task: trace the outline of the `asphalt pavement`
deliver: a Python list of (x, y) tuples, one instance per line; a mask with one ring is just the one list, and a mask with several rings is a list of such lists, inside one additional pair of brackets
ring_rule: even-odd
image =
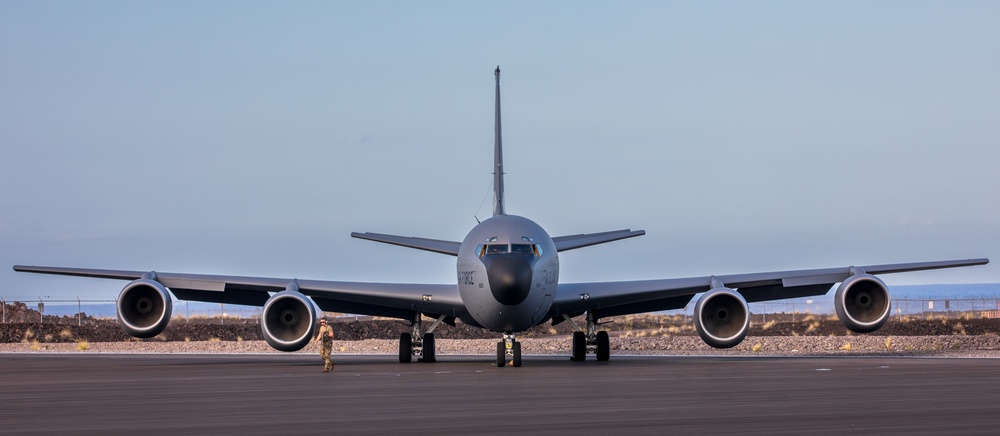
[(102, 355), (69, 353), (65, 354), (0, 354), (0, 433), (31, 434), (208, 434), (375, 434), (398, 433), (431, 434), (534, 433), (559, 434), (779, 434), (996, 434), (1000, 429), (1000, 359), (861, 357), (728, 357), (614, 356), (610, 362), (570, 362), (566, 356), (526, 356), (522, 368), (496, 368), (491, 356), (439, 356), (439, 362), (400, 364), (394, 356), (335, 356), (335, 371), (324, 375), (318, 355)]

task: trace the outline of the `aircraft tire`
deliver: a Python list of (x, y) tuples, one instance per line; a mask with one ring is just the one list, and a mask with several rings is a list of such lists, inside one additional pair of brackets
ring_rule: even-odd
[(436, 361), (435, 348), (435, 341), (433, 333), (425, 333), (423, 336), (423, 355), (422, 362), (432, 363)]
[(608, 361), (610, 358), (610, 344), (609, 335), (607, 331), (598, 331), (597, 334), (597, 340), (596, 357), (598, 361)]
[(412, 360), (412, 337), (410, 333), (401, 333), (400, 337), (399, 354), (399, 359), (400, 363), (410, 363)]
[(584, 333), (578, 331), (573, 333), (572, 340), (572, 351), (571, 360), (576, 361), (584, 361), (586, 357), (586, 337)]
[(513, 342), (513, 360), (512, 367), (521, 367), (521, 342)]
[(505, 351), (504, 341), (499, 341), (497, 344), (497, 367), (500, 368), (506, 366)]

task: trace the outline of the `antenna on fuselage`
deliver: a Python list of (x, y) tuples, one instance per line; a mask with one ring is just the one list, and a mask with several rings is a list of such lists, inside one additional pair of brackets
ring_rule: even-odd
[(496, 81), (495, 125), (495, 139), (494, 176), (493, 182), (494, 192), (494, 216), (505, 215), (504, 206), (503, 165), (502, 151), (501, 128), (500, 78), (500, 69), (498, 65), (495, 71)]

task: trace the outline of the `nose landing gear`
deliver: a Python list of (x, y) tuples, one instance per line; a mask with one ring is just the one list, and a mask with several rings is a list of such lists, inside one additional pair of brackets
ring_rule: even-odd
[(497, 343), (497, 367), (500, 368), (507, 366), (508, 364), (514, 367), (521, 367), (521, 343), (517, 341), (514, 333), (504, 333), (503, 340)]

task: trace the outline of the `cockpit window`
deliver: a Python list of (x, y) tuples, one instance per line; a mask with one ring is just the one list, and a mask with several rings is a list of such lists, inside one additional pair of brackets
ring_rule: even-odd
[(510, 253), (515, 254), (526, 254), (541, 257), (542, 251), (538, 244), (486, 244), (477, 246), (477, 253), (480, 258), (488, 254), (506, 254)]
[(487, 246), (487, 254), (499, 254), (508, 253), (508, 244), (492, 244)]
[(533, 254), (532, 245), (528, 244), (511, 244), (511, 252), (517, 254)]

